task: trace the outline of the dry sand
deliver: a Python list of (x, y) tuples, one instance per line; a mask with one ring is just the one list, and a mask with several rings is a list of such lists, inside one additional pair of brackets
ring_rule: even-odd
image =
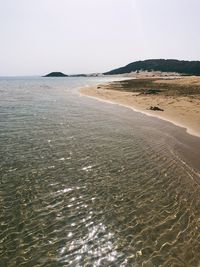
[[(167, 92), (160, 94), (150, 95), (152, 94), (142, 94), (138, 92), (132, 92), (122, 91), (118, 88), (117, 90), (114, 89), (115, 83), (108, 83), (110, 84), (101, 85), (90, 87), (82, 88), (80, 91), (81, 94), (101, 100), (118, 104), (125, 106), (144, 113), (148, 115), (157, 117), (171, 122), (179, 126), (186, 128), (188, 133), (193, 135), (200, 136), (200, 94), (196, 94), (190, 93), (182, 95), (177, 95), (175, 89), (173, 94), (168, 94)], [(176, 79), (164, 80), (159, 79), (153, 82), (158, 83), (175, 84), (187, 87), (191, 85), (200, 86), (200, 77), (180, 77)], [(156, 106), (161, 108), (165, 111), (154, 111), (148, 110), (151, 106)]]

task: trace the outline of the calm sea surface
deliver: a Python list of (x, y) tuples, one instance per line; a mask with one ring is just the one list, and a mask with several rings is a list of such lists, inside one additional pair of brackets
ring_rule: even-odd
[(118, 266), (151, 267), (155, 266), (176, 267), (200, 267), (200, 199), (199, 172), (188, 163), (190, 159), (194, 159), (195, 166), (200, 165), (199, 151), (200, 145), (198, 138), (187, 135), (183, 129), (122, 107), (79, 96), (78, 87), (95, 84), (106, 80), (97, 78), (0, 78), (0, 85), (0, 267), (14, 267), (105, 266)]

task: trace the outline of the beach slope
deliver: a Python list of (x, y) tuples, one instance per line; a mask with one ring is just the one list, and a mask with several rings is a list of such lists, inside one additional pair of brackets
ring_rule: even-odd
[(200, 77), (192, 76), (186, 76), (188, 77), (167, 78), (153, 77), (155, 78), (134, 79), (109, 83), (96, 86), (83, 88), (80, 90), (81, 94), (96, 98), (100, 100), (122, 105), (144, 113), (148, 115), (157, 117), (171, 122), (179, 126), (186, 128), (189, 133), (200, 137)]

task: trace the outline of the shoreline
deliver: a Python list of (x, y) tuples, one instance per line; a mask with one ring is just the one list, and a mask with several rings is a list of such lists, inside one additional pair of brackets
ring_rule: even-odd
[[(177, 126), (185, 129), (188, 134), (198, 137), (200, 137), (200, 105), (198, 108), (199, 103), (195, 103), (195, 112), (191, 109), (194, 105), (192, 101), (186, 97), (176, 97), (172, 99), (172, 97), (160, 96), (141, 96), (137, 93), (122, 91), (113, 89), (108, 89), (112, 83), (106, 83), (104, 84), (80, 88), (79, 93), (83, 96), (89, 97), (94, 99), (112, 104), (120, 105), (121, 106), (132, 109), (133, 111), (142, 113), (148, 116), (157, 118), (171, 123)], [(166, 107), (163, 112), (157, 111), (147, 110), (148, 106), (154, 106), (154, 103), (159, 103), (170, 105), (170, 109), (166, 110)], [(194, 119), (195, 113), (196, 112), (196, 116)]]

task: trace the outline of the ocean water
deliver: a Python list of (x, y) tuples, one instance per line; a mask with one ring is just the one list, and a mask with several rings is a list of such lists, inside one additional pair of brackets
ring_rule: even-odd
[(79, 95), (78, 88), (83, 86), (90, 85), (105, 81), (106, 78), (0, 78), (0, 250), (0, 267), (19, 267), (102, 266), (118, 266), (151, 267), (155, 266), (176, 267), (200, 267), (200, 192), (198, 163), (200, 167), (200, 142), (198, 138), (190, 136), (184, 130), (173, 125), (128, 109)]

